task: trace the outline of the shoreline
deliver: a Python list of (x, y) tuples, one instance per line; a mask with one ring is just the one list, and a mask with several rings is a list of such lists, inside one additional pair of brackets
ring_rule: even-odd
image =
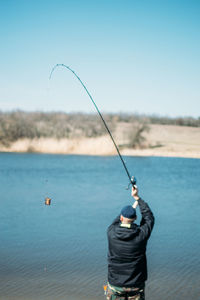
[[(123, 151), (120, 151), (120, 154), (124, 157), (128, 156), (137, 157), (151, 157), (176, 158), (195, 159), (200, 159), (200, 155), (199, 154), (195, 155), (196, 154), (192, 154), (186, 153), (188, 154), (182, 153), (164, 153), (159, 152), (157, 153), (149, 151), (141, 151), (140, 153), (136, 150), (135, 152), (134, 150), (129, 153), (129, 149), (126, 150), (128, 151), (124, 150), (125, 152), (124, 154)], [(56, 152), (58, 153), (43, 152), (17, 151), (1, 151), (0, 149), (0, 154), (6, 154), (4, 153), (15, 154), (40, 154), (59, 155), (63, 155), (90, 156), (95, 156), (99, 157), (102, 156), (108, 157), (109, 156), (118, 156), (118, 154), (117, 153), (109, 154), (89, 154), (83, 153), (85, 154), (77, 153), (70, 153)]]
[[(77, 155), (100, 156), (118, 156), (116, 149), (111, 148), (107, 149), (103, 148), (99, 148), (99, 140), (96, 147), (88, 149), (88, 144), (84, 149), (83, 147), (84, 143), (82, 142), (81, 144), (76, 142), (77, 147), (71, 148), (67, 150), (59, 149), (59, 146), (49, 149), (47, 141), (43, 140), (43, 144), (45, 141), (46, 149), (43, 145), (42, 149), (37, 148), (33, 149), (22, 147), (20, 149), (18, 144), (16, 148), (16, 144), (8, 148), (4, 148), (0, 147), (0, 153), (23, 153), (48, 154)], [(144, 149), (129, 149), (121, 149), (120, 152), (122, 156), (148, 157), (170, 157), (189, 158), (200, 159), (200, 151), (196, 152), (197, 151), (175, 151), (156, 149), (152, 149), (148, 148)], [(20, 140), (20, 145), (22, 142)], [(63, 144), (63, 141), (60, 143)], [(52, 145), (52, 140), (51, 143)], [(79, 147), (80, 144), (80, 149)]]
[[(147, 157), (151, 156), (168, 157), (195, 158), (200, 159), (200, 128), (189, 127), (169, 125), (150, 125), (150, 132), (144, 134), (145, 144), (142, 149), (132, 149), (119, 146), (120, 152), (123, 156), (134, 156)], [(10, 143), (9, 148), (0, 144), (0, 152), (29, 153), (63, 154), (68, 155), (89, 155), (106, 156), (117, 155), (117, 152), (108, 134), (103, 136), (87, 138), (85, 137), (71, 139), (63, 138), (59, 139), (53, 138), (47, 138), (27, 139), (29, 138), (20, 139), (14, 142)], [(117, 144), (125, 145), (126, 141), (123, 137), (119, 138), (119, 131), (115, 138)]]

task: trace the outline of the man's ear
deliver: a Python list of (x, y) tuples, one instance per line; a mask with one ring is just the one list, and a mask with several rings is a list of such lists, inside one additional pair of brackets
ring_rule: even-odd
[(122, 223), (123, 219), (123, 216), (121, 214), (120, 216), (120, 220)]

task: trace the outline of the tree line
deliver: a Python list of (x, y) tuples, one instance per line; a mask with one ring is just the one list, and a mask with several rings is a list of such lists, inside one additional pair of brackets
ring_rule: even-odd
[[(74, 113), (54, 112), (35, 112), (14, 111), (10, 112), (0, 112), (0, 143), (4, 145), (9, 146), (10, 143), (23, 138), (29, 138), (31, 139), (45, 137), (49, 137), (58, 139), (63, 138), (88, 137), (95, 137), (107, 134), (107, 132), (102, 122), (97, 114)], [(115, 114), (103, 114), (103, 115), (108, 126), (112, 132), (115, 132), (116, 126), (123, 122), (131, 125), (133, 129), (132, 132), (132, 136), (130, 141), (131, 147), (135, 147), (144, 141), (143, 133), (149, 130), (149, 124), (177, 125), (184, 126), (200, 127), (200, 118), (185, 117), (179, 118), (162, 117), (154, 115), (150, 116), (135, 114), (127, 114), (123, 113)]]

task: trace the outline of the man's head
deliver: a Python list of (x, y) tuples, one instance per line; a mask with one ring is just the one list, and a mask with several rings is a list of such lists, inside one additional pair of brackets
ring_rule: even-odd
[(123, 207), (121, 211), (121, 215), (120, 218), (121, 222), (126, 223), (131, 223), (135, 221), (137, 217), (136, 212), (136, 210), (130, 205), (126, 205), (128, 206)]

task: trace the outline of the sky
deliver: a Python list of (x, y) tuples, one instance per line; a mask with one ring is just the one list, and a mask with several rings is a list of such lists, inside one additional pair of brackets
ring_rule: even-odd
[(56, 0), (33, 0), (26, 1), (16, 0), (0, 0), (0, 110), (7, 111), (18, 109), (28, 111), (35, 111), (96, 112), (88, 96), (78, 81), (70, 71), (61, 67), (56, 69), (50, 81), (49, 75), (53, 66), (60, 63), (70, 66), (78, 75), (87, 87), (101, 112), (122, 113), (157, 114), (163, 116), (187, 116), (200, 117), (200, 91), (199, 87), (200, 75), (200, 0), (103, 0), (99, 1), (81, 0)]

